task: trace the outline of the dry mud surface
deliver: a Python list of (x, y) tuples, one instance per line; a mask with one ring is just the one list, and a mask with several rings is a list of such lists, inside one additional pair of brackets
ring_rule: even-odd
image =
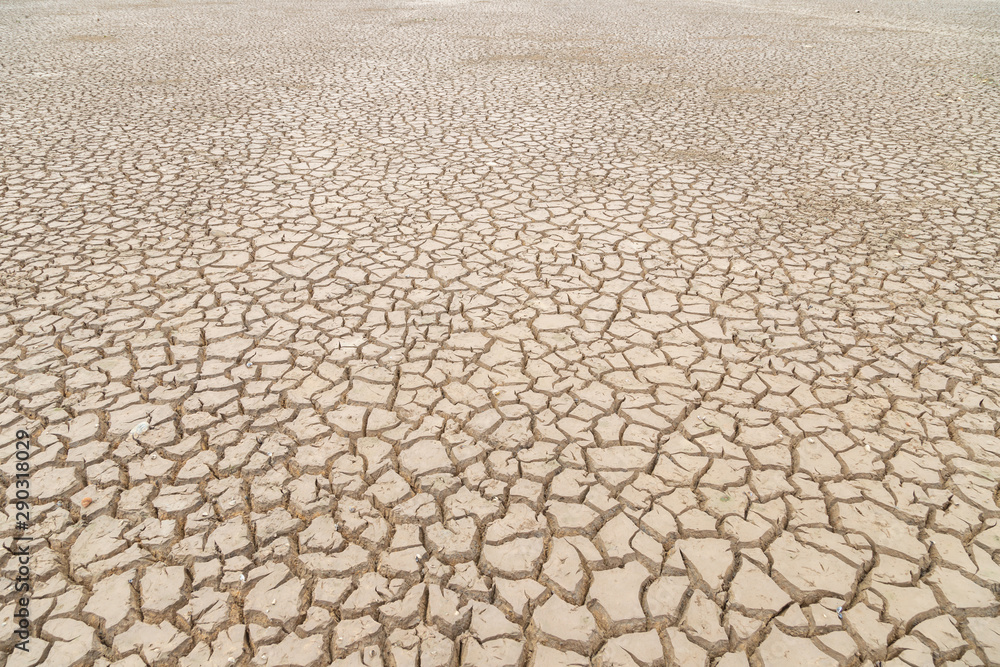
[[(0, 8), (0, 488), (5, 500), (0, 531), (0, 664), (15, 666), (569, 667), (923, 665), (1000, 665), (1000, 350), (1000, 120), (1000, 17), (993, 2), (638, 1), (4, 1)], [(14, 650), (15, 432), (31, 432), (31, 651)]]

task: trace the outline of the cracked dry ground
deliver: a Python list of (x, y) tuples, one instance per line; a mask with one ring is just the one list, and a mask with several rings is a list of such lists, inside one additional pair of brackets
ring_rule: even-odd
[(998, 14), (977, 2), (571, 2), (45, 2), (0, 6), (0, 263), (0, 491), (12, 501), (16, 429), (32, 432), (33, 637), (29, 654), (13, 650), (14, 509), (4, 503), (0, 662), (10, 666), (585, 667), (1000, 664), (1000, 351), (998, 44)]

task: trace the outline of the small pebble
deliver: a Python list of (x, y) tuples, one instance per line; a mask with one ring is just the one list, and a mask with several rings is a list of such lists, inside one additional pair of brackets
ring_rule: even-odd
[(93, 501), (93, 499), (89, 497), (86, 497), (82, 499), (81, 503), (81, 507), (83, 508), (87, 508)]

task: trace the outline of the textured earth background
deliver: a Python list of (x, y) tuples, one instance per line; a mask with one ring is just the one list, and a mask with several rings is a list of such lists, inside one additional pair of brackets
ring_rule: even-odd
[[(4, 1), (0, 12), (0, 488), (5, 497), (0, 534), (0, 665), (358, 667), (1000, 665), (1000, 266), (1000, 13), (991, 1), (545, 1)], [(29, 653), (13, 650), (15, 431), (32, 432), (32, 634)]]

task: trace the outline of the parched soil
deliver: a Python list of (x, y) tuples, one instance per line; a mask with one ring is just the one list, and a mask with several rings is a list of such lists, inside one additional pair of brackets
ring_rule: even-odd
[[(459, 667), (768, 667), (1000, 665), (1000, 15), (989, 1), (813, 0), (297, 0), (8, 0), (0, 4), (0, 434), (0, 667)], [(17, 547), (30, 543), (30, 641), (18, 651)], [(30, 435), (30, 521), (16, 517), (19, 429)]]

